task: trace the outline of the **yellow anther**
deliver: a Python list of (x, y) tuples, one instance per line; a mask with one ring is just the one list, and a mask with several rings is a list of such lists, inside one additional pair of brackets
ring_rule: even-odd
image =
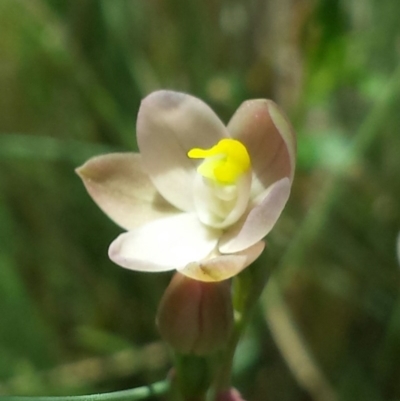
[(250, 157), (246, 148), (240, 141), (232, 139), (221, 139), (216, 145), (209, 149), (203, 149), (197, 148), (191, 149), (188, 153), (188, 157), (194, 159), (200, 158), (205, 160), (198, 168), (198, 173), (205, 177), (224, 185), (230, 185), (235, 184), (239, 176), (248, 171), (251, 165)]

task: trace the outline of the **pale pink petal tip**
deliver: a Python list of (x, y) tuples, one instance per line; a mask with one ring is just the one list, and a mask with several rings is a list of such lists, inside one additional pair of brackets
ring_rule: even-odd
[(235, 254), (223, 255), (216, 252), (205, 259), (197, 262), (192, 262), (182, 269), (179, 272), (193, 279), (206, 282), (216, 282), (226, 280), (238, 274), (258, 258), (264, 249), (265, 244), (262, 240), (249, 248)]
[(279, 132), (283, 139), (286, 145), (290, 160), (290, 176), (289, 174), (290, 181), (293, 181), (294, 174), (295, 170), (296, 158), (296, 152), (297, 148), (296, 137), (294, 130), (289, 120), (285, 114), (275, 102), (268, 100), (268, 107), (269, 113), (274, 124), (276, 128)]
[(175, 269), (175, 266), (163, 263), (159, 263), (141, 258), (139, 254), (137, 258), (134, 258), (126, 248), (129, 244), (130, 240), (128, 233), (124, 233), (117, 237), (111, 244), (108, 251), (108, 255), (111, 261), (120, 266), (128, 269), (136, 271), (151, 272), (157, 272), (170, 271)]
[(272, 100), (260, 99), (246, 101), (240, 106), (228, 124), (228, 129), (232, 137), (241, 141), (246, 147), (250, 155), (252, 162), (253, 176), (252, 193), (256, 196), (262, 192), (275, 182), (285, 177), (289, 177), (291, 182), (293, 178), (295, 165), (296, 141), (294, 132), (288, 120), (280, 109)]
[(222, 253), (231, 253), (241, 251), (251, 246), (262, 239), (272, 230), (283, 210), (286, 204), (290, 194), (291, 183), (287, 177), (272, 185), (258, 197), (255, 201), (256, 206), (250, 211), (243, 221), (239, 222), (223, 235), (219, 244), (219, 251)]
[(161, 197), (143, 169), (140, 155), (133, 153), (114, 153), (91, 158), (82, 166), (76, 169), (76, 173), (80, 176), (89, 194), (103, 212), (111, 218), (115, 223), (128, 230), (169, 215), (177, 210)]
[(221, 231), (207, 228), (199, 222), (196, 215), (182, 213), (154, 221), (136, 229), (120, 235), (111, 245), (109, 249), (109, 258), (120, 266), (137, 271), (165, 271), (182, 268), (192, 261), (202, 259), (212, 252), (216, 245)]

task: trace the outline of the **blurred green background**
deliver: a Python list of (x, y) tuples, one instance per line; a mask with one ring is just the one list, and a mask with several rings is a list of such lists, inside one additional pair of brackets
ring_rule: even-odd
[(400, 399), (400, 274), (395, 241), (400, 227), (400, 1), (389, 0), (0, 0), (0, 394), (77, 394), (128, 388), (164, 378), (171, 364), (153, 324), (158, 302), (171, 274), (149, 275), (127, 271), (112, 264), (107, 258), (107, 246), (121, 230), (106, 218), (90, 199), (73, 170), (91, 156), (116, 150), (136, 150), (135, 122), (140, 100), (154, 89), (166, 88), (188, 92), (208, 102), (226, 122), (241, 102), (249, 98), (272, 97), (289, 114), (298, 134), (298, 166), (291, 200), (275, 230), (268, 238), (269, 247), (259, 262), (272, 272), (259, 309), (236, 355), (235, 383), (248, 401), (341, 400), (379, 401)]

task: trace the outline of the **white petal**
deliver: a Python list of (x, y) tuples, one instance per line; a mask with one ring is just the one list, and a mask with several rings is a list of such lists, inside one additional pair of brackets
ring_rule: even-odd
[(143, 100), (139, 111), (137, 123), (137, 140), (146, 170), (149, 174), (154, 184), (165, 199), (178, 208), (185, 211), (190, 211), (194, 210), (192, 191), (197, 162), (187, 157), (187, 152), (193, 148), (209, 148), (216, 144), (221, 138), (228, 136), (226, 128), (212, 110), (201, 100), (186, 94), (169, 91), (158, 91), (149, 95)]
[(270, 186), (267, 190), (258, 197), (255, 201), (256, 206), (252, 208), (245, 218), (240, 221), (223, 235), (219, 244), (219, 252), (226, 253), (238, 252), (251, 246), (266, 236), (272, 229), (279, 217), (289, 197), (291, 184), (288, 178), (284, 178)]
[(223, 186), (208, 180), (198, 174), (195, 179), (194, 190), (194, 198), (196, 210), (200, 220), (207, 225), (216, 228), (226, 228), (232, 225), (238, 221), (246, 210), (249, 202), (252, 177), (250, 173), (241, 176), (235, 186)]
[(88, 192), (97, 205), (115, 222), (122, 227), (129, 230), (154, 220), (176, 213), (176, 209), (162, 198), (148, 177), (142, 170), (141, 155), (133, 153), (117, 153), (93, 157), (75, 171), (81, 177)]
[(294, 173), (295, 165), (296, 141), (294, 132), (289, 122), (283, 113), (273, 101), (264, 99), (250, 100), (243, 103), (236, 112), (228, 124), (228, 130), (231, 136), (241, 141), (246, 147), (250, 155), (254, 175), (252, 193), (257, 196), (272, 184), (282, 178), (287, 177), (292, 181)]
[(261, 241), (238, 253), (226, 255), (222, 255), (217, 252), (210, 256), (206, 259), (188, 264), (185, 268), (179, 271), (181, 273), (196, 280), (210, 282), (220, 281), (228, 279), (238, 274), (260, 256), (265, 246), (265, 242)]
[(217, 230), (209, 229), (202, 225), (195, 214), (182, 213), (155, 221), (139, 228), (121, 235), (112, 243), (109, 249), (109, 256), (112, 261), (121, 266), (132, 270), (153, 272), (170, 270), (182, 268), (189, 263), (203, 258), (211, 252), (215, 247), (221, 232)]

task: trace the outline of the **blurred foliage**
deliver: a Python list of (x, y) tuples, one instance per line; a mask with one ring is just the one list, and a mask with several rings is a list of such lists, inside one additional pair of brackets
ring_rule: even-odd
[(400, 225), (400, 115), (397, 110), (400, 100), (400, 2), (389, 0), (202, 0), (0, 0), (0, 393), (5, 394), (69, 394), (122, 389), (158, 380), (167, 374), (169, 363), (154, 326), (156, 308), (170, 274), (148, 275), (122, 270), (107, 260), (108, 243), (121, 231), (95, 207), (73, 170), (90, 156), (115, 150), (135, 150), (135, 119), (141, 98), (153, 90), (165, 87), (188, 92), (207, 101), (226, 122), (243, 100), (258, 97), (271, 97), (289, 113), (298, 133), (298, 168), (292, 197), (276, 229), (269, 237), (269, 246), (261, 261), (272, 273), (261, 307), (238, 351), (235, 381), (249, 401), (345, 400), (375, 401), (400, 399), (400, 279), (395, 244)]

